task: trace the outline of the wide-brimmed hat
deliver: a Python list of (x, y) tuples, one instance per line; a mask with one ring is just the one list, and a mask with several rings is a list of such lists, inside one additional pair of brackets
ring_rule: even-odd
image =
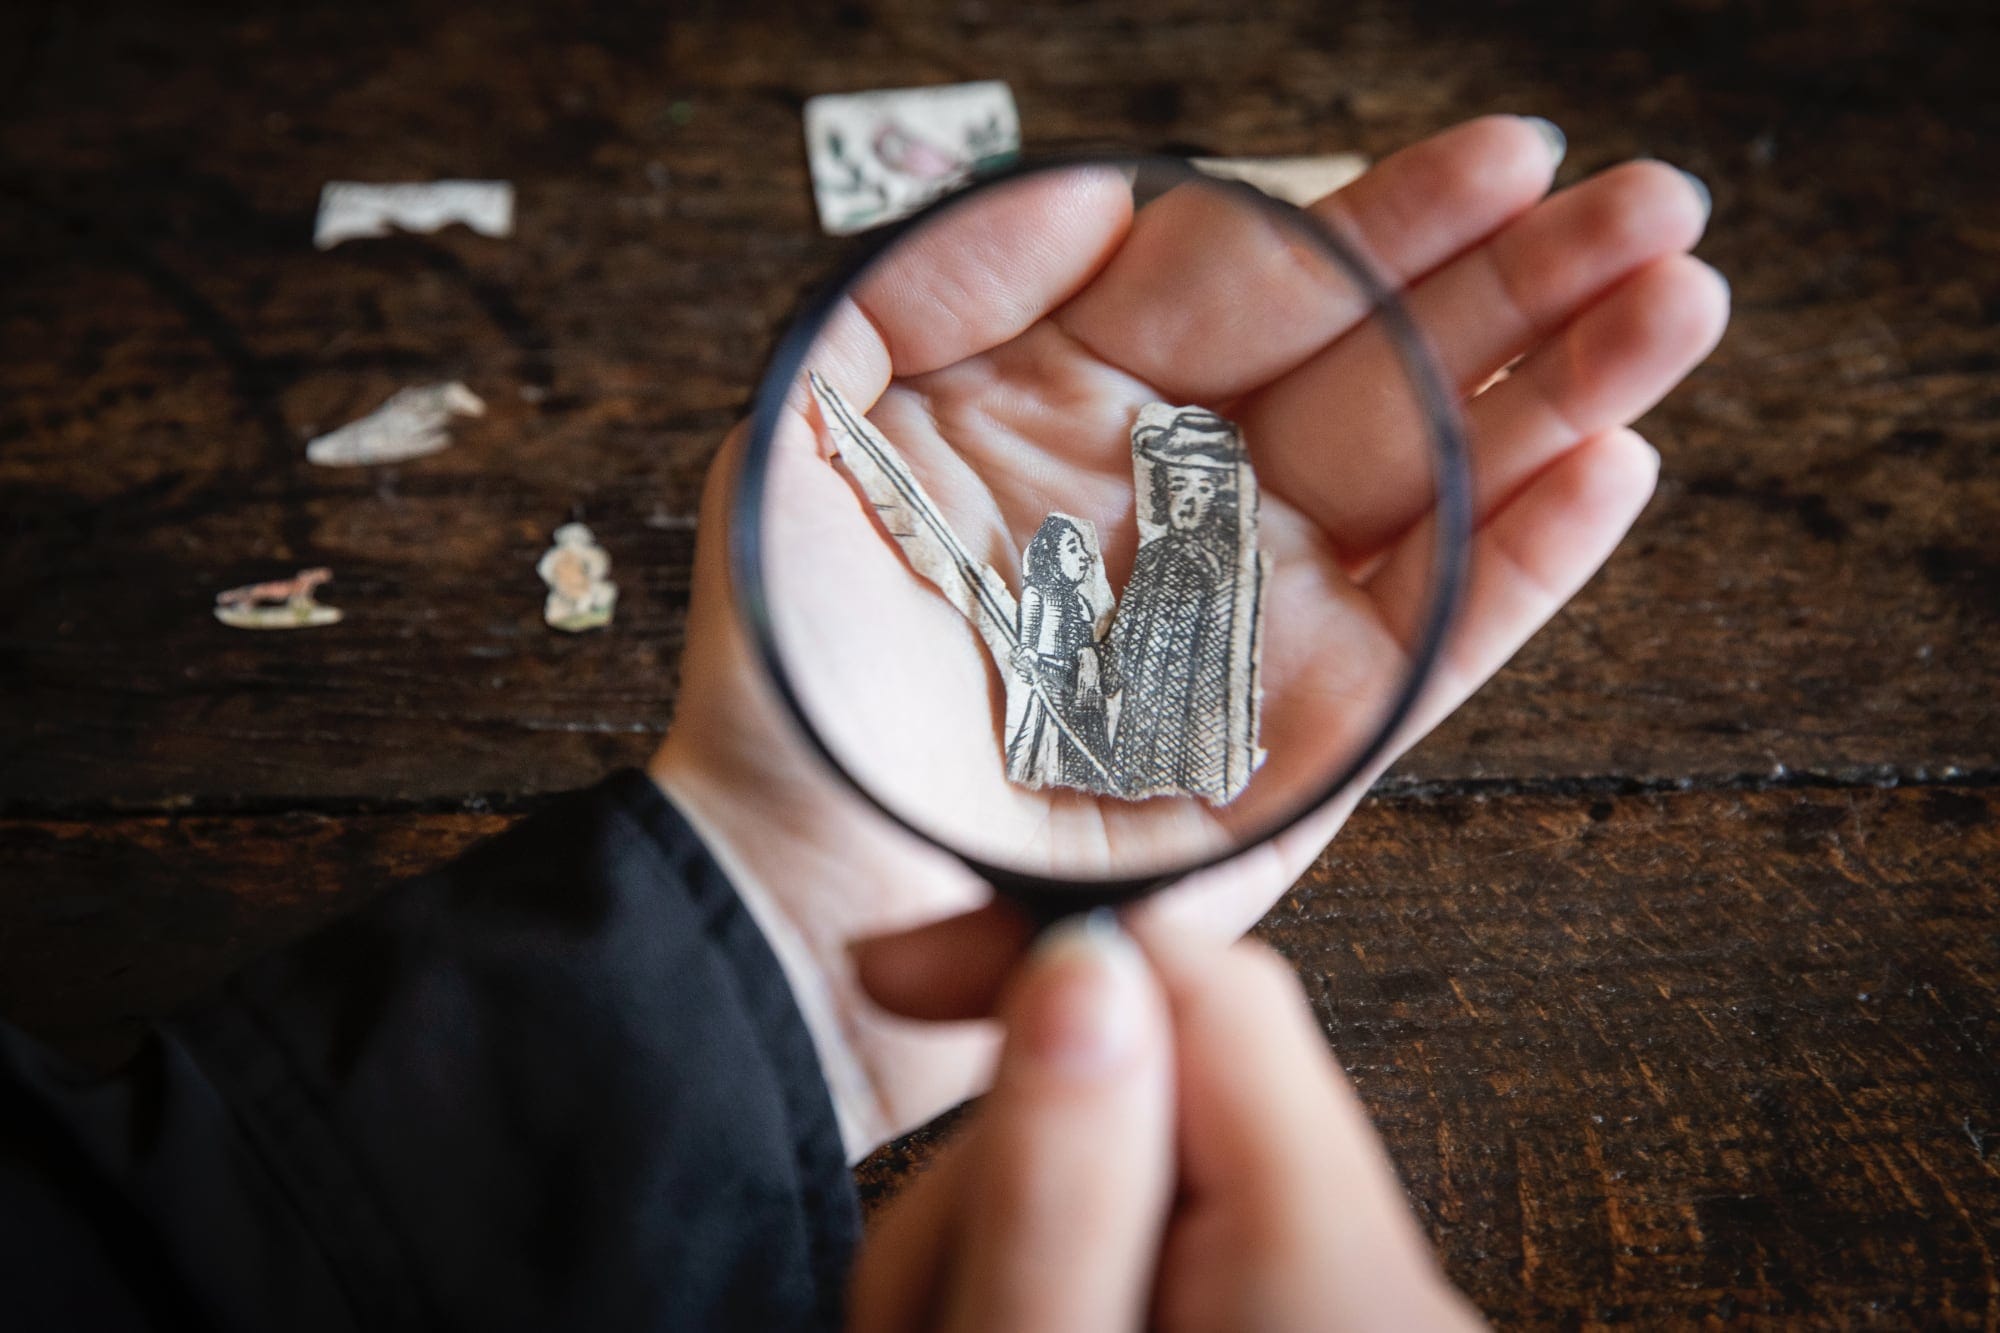
[(1142, 427), (1133, 434), (1138, 453), (1156, 462), (1177, 467), (1192, 467), (1221, 471), (1232, 471), (1243, 461), (1241, 444), (1234, 424), (1215, 413), (1203, 409), (1189, 408), (1180, 411), (1164, 425)]

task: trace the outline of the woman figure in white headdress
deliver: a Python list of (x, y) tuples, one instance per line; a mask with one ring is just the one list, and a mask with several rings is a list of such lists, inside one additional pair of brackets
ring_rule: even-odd
[(1027, 786), (1063, 785), (1103, 793), (1113, 789), (1106, 763), (1106, 703), (1102, 688), (1098, 627), (1109, 607), (1093, 604), (1092, 592), (1108, 603), (1109, 587), (1092, 576), (1098, 562), (1081, 524), (1065, 515), (1051, 514), (1042, 524), (1025, 552), (1023, 587), (1016, 626), (1019, 644), (1012, 667), (1026, 689), (1024, 706), (1013, 710), (1007, 745), (1008, 776)]

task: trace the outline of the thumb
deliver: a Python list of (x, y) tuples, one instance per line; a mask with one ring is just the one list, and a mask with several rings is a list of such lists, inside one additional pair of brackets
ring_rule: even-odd
[(963, 1331), (992, 1329), (1089, 1330), (1137, 1328), (1148, 1310), (1159, 1246), (1172, 1196), (1174, 1167), (1172, 1033), (1165, 998), (1141, 952), (1108, 911), (1058, 924), (1038, 944), (1002, 1006), (1008, 1033), (995, 1082), (967, 1144), (956, 1271), (945, 1297), (944, 1328)]

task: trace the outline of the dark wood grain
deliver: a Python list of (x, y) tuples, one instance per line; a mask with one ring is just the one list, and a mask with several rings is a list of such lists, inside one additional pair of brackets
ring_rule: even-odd
[[(2000, 904), (1984, 879), (2000, 852), (2000, 790), (1937, 787), (1912, 790), (1661, 794), (1582, 802), (1564, 797), (1435, 798), (1371, 803), (1260, 931), (1299, 966), (1330, 1039), (1377, 1122), (1451, 1274), (1496, 1321), (1511, 1325), (1679, 1324), (1733, 1320), (1984, 1327), (2000, 1315), (1991, 1258), (2000, 1241)], [(101, 1060), (130, 1042), (140, 1023), (210, 984), (238, 961), (378, 892), (391, 875), (424, 869), (506, 822), (483, 815), (290, 816), (11, 822), (0, 827), (0, 925), (12, 966), (0, 975), (0, 1010), (83, 1056)], [(949, 1137), (950, 1118), (876, 1153), (857, 1174), (871, 1207), (893, 1196)]]
[[(1570, 129), (1568, 180), (1632, 152), (1667, 156), (1710, 180), (1718, 209), (1704, 253), (1735, 280), (1739, 315), (1719, 355), (1647, 423), (1667, 458), (1661, 498), (1609, 571), (1478, 701), (1402, 767), (1409, 782), (1606, 778), (1655, 783), (1793, 772), (1862, 779), (2000, 768), (1988, 644), (2000, 618), (1993, 313), (2000, 305), (1994, 181), (1978, 152), (2000, 123), (1968, 44), (1981, 19), (1874, 4), (1833, 23), (1812, 6), (1669, 7), (1640, 20), (1611, 5), (1355, 9), (1292, 4), (1241, 15), (1143, 6), (947, 16), (922, 6), (848, 6), (830, 26), (610, 8), (589, 21), (504, 7), (415, 6), (391, 20), (323, 4), (188, 23), (128, 5), (86, 24), (57, 12), (14, 89), (0, 190), (6, 297), (0, 320), (0, 729), (0, 799), (20, 809), (302, 799), (437, 802), (553, 791), (645, 754), (669, 715), (698, 478), (792, 300), (839, 252), (813, 228), (796, 111), (814, 91), (989, 75), (1013, 82), (1031, 143), (1096, 138), (1246, 152), (1355, 148), (1374, 154), (1486, 110), (1540, 111)], [(520, 234), (504, 243), (455, 232), (310, 249), (311, 210), (325, 179), (505, 176), (520, 186)], [(494, 406), (443, 456), (360, 476), (308, 468), (302, 442), (410, 382), (462, 377)], [(558, 644), (539, 627), (532, 560), (557, 522), (587, 518), (612, 550), (626, 595), (615, 633)], [(325, 561), (350, 622), (309, 636), (245, 640), (206, 619), (216, 589)]]
[[(794, 300), (842, 251), (814, 228), (798, 116), (812, 93), (997, 76), (1014, 86), (1031, 146), (1090, 140), (1226, 153), (1385, 152), (1463, 118), (1495, 110), (1548, 115), (1570, 134), (1563, 183), (1635, 153), (1667, 158), (1708, 180), (1717, 208), (1701, 252), (1734, 282), (1737, 316), (1719, 352), (1642, 425), (1665, 455), (1660, 497), (1608, 570), (1477, 699), (1413, 754), (1263, 928), (1300, 968), (1452, 1274), (1503, 1325), (2000, 1327), (1999, 921), (2000, 631), (2000, 188), (1993, 15), (1958, 3), (1562, 4), (844, 4), (805, 24), (790, 5), (220, 4), (199, 15), (115, 0), (0, 6), (0, 1014), (98, 1063), (232, 967), (653, 746), (673, 707), (700, 478)], [(313, 251), (312, 210), (325, 180), (500, 176), (519, 187), (517, 236), (390, 237)], [(303, 442), (413, 382), (464, 379), (491, 407), (436, 458), (354, 474), (308, 468)], [(545, 631), (532, 563), (558, 522), (586, 519), (613, 553), (622, 598), (614, 630), (571, 640)], [(210, 620), (215, 590), (325, 562), (346, 624), (301, 635), (241, 635)], [(858, 1177), (877, 1208), (931, 1159), (948, 1123), (885, 1148)]]
[(368, 817), (293, 813), (252, 818), (162, 817), (74, 821), (0, 821), (0, 1015), (73, 1057), (100, 1068), (123, 1057), (147, 1024), (215, 985), (235, 967), (358, 906), (398, 878), (421, 873), (511, 821), (498, 815)]
[[(1932, 790), (1638, 796), (1583, 803), (1563, 797), (1456, 798), (1370, 804), (1258, 932), (1298, 965), (1329, 1038), (1375, 1119), (1452, 1277), (1501, 1325), (1577, 1327), (1755, 1322), (1990, 1328), (2000, 1317), (2000, 905), (1986, 877), (2000, 852), (2000, 791)], [(865, 1199), (891, 1198), (949, 1136), (933, 1127), (881, 1151), (860, 1168)]]

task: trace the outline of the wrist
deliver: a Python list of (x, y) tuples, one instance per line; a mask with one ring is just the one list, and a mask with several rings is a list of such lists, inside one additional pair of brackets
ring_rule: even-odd
[(996, 1035), (990, 1025), (917, 1023), (886, 1014), (865, 995), (848, 952), (849, 943), (969, 911), (989, 899), (990, 890), (960, 862), (893, 824), (838, 780), (796, 737), (761, 692), (742, 690), (740, 673), (684, 671), (680, 713), (647, 769), (652, 780), (684, 814), (732, 882), (778, 956), (820, 1058), (848, 1151), (855, 1158), (896, 1134), (908, 1131), (982, 1088), (989, 1077)]
[(836, 1117), (848, 1160), (852, 1163), (895, 1132), (875, 1082), (862, 1056), (858, 1035), (850, 1020), (859, 991), (839, 950), (829, 951), (827, 941), (788, 910), (776, 884), (800, 882), (785, 878), (783, 837), (766, 827), (759, 837), (744, 837), (742, 806), (714, 788), (700, 771), (674, 761), (665, 746), (648, 768), (649, 776), (692, 827), (721, 870), (779, 962), (796, 1007), (810, 1035)]

